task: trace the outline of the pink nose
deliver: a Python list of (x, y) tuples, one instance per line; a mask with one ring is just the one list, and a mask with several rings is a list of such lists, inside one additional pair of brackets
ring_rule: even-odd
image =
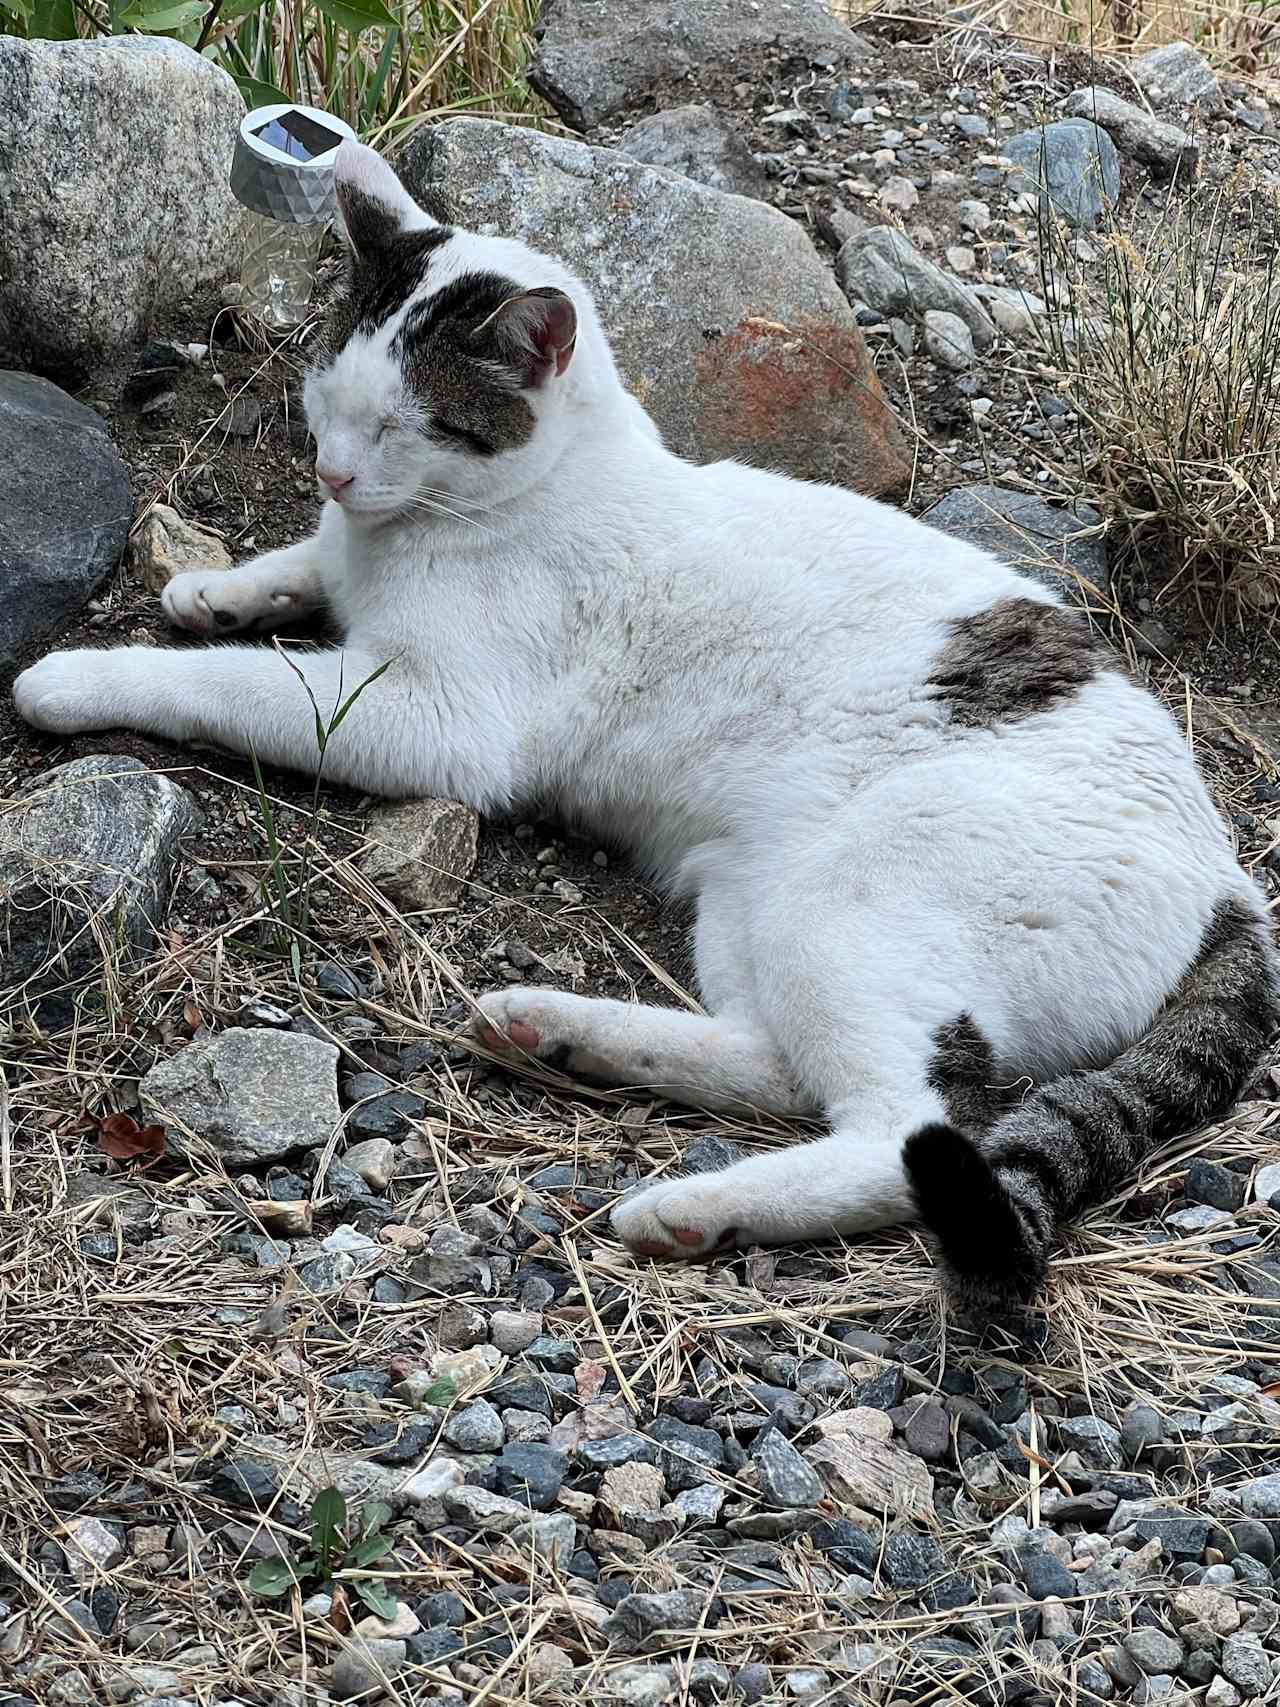
[(333, 497), (337, 499), (350, 487), (355, 476), (328, 471), (317, 466), (317, 475), (320, 481), (326, 486)]

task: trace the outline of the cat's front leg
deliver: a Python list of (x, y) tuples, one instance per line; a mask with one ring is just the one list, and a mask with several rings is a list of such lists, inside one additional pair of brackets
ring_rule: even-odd
[(21, 674), (13, 686), (17, 711), (33, 726), (59, 735), (126, 727), (178, 741), (205, 740), (255, 755), (264, 763), (314, 773), (320, 761), (316, 706), (321, 727), (328, 728), (337, 709), (365, 683), (359, 698), (326, 742), (324, 776), (389, 795), (433, 792), (448, 760), (425, 737), (396, 663), (351, 651), (293, 652), (289, 662), (267, 647), (230, 646), (195, 652), (135, 647), (53, 653)]
[(167, 618), (176, 627), (202, 636), (266, 630), (310, 613), (324, 604), (319, 541), (313, 538), (273, 551), (228, 570), (190, 570), (174, 576), (161, 593), (161, 604)]

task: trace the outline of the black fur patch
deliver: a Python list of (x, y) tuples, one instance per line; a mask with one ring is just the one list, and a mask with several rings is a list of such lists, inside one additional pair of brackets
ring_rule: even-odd
[[(1068, 1074), (1036, 1091), (1003, 1117), (974, 1145), (950, 1128), (931, 1127), (907, 1140), (903, 1155), (919, 1212), (934, 1235), (956, 1299), (968, 1309), (1002, 1309), (1026, 1300), (1040, 1283), (1059, 1222), (1102, 1200), (1134, 1172), (1152, 1147), (1225, 1113), (1280, 1022), (1280, 967), (1265, 919), (1242, 900), (1231, 898), (1215, 909), (1194, 959), (1147, 1033), (1105, 1068)], [(948, 1162), (956, 1174), (952, 1181), (936, 1171)]]
[(996, 1084), (996, 1069), (991, 1046), (971, 1015), (963, 1013), (951, 1024), (939, 1028), (934, 1034), (934, 1053), (927, 1072), (928, 1083), (943, 1098), (949, 1120), (964, 1132), (974, 1133), (983, 1131), (994, 1123), (1007, 1099)]
[(463, 446), (480, 455), (493, 455), (525, 445), (531, 436), (537, 419), (515, 376), (503, 365), (495, 337), (485, 335), (495, 315), (521, 288), (511, 280), (490, 272), (473, 272), (462, 275), (412, 309), (393, 348), (400, 356), (407, 389), (430, 414), (432, 435)]
[[(455, 234), (450, 227), (438, 227), (394, 234), (363, 253), (357, 249), (351, 260), (345, 289), (331, 305), (322, 343), (322, 354), (336, 356), (355, 333), (370, 334), (400, 311), (426, 281), (432, 255)], [(374, 215), (383, 208), (381, 203), (369, 200), (368, 205)], [(367, 198), (348, 195), (348, 203), (365, 203)]]
[(1092, 679), (1110, 660), (1083, 617), (1060, 607), (1019, 598), (1002, 600), (975, 615), (957, 620), (928, 680), (939, 698), (946, 702), (953, 722), (972, 729), (1018, 721), (1054, 707)]

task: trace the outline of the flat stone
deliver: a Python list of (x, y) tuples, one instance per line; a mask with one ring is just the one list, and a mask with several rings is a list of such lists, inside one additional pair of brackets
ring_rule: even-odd
[(1123, 1645), (1126, 1652), (1142, 1672), (1148, 1676), (1174, 1673), (1183, 1661), (1184, 1653), (1181, 1643), (1162, 1631), (1152, 1627), (1136, 1629), (1124, 1638)]
[[(33, 647), (71, 621), (122, 557), (133, 516), (128, 473), (99, 415), (46, 380), (28, 374), (0, 371), (0, 464), (6, 472), (6, 497), (0, 522), (0, 670), (7, 672), (22, 662)], [(0, 37), (0, 91), (4, 85), (4, 54), (13, 37)], [(3, 334), (5, 275), (0, 263), (0, 339)], [(0, 256), (8, 236), (0, 218)], [(0, 136), (6, 115), (0, 111)]]
[(1221, 1658), (1221, 1672), (1248, 1700), (1261, 1695), (1268, 1689), (1271, 1679), (1271, 1666), (1270, 1659), (1258, 1636), (1253, 1633), (1240, 1632), (1229, 1636), (1223, 1642)]
[[(213, 62), (172, 38), (122, 35), (53, 42), (0, 36), (0, 366), (26, 368), (75, 385), (142, 336), (152, 318), (204, 286), (221, 282), (238, 266), (242, 214), (229, 189), (230, 162), (244, 103), (231, 77)], [(20, 490), (6, 457), (10, 492)]]
[(943, 1407), (931, 1399), (915, 1408), (907, 1423), (903, 1438), (906, 1449), (929, 1463), (945, 1463), (950, 1454), (950, 1421)]
[(1207, 61), (1190, 43), (1180, 41), (1165, 44), (1135, 56), (1127, 62), (1128, 72), (1154, 105), (1197, 104), (1211, 110), (1218, 110), (1226, 104), (1217, 78)]
[(116, 1534), (98, 1519), (91, 1517), (72, 1518), (65, 1526), (63, 1544), (76, 1581), (83, 1586), (93, 1582), (110, 1569), (124, 1556), (124, 1546)]
[(342, 1157), (344, 1165), (350, 1169), (373, 1191), (379, 1193), (385, 1192), (391, 1180), (395, 1154), (394, 1148), (388, 1139), (379, 1137), (364, 1140), (348, 1147)]
[(176, 574), (205, 569), (215, 574), (232, 568), (232, 558), (221, 535), (211, 528), (184, 518), (170, 506), (156, 502), (148, 511), (129, 542), (129, 566), (138, 581), (156, 597)]
[(1234, 1218), (1231, 1213), (1203, 1204), (1198, 1203), (1166, 1216), (1164, 1225), (1185, 1237), (1192, 1237), (1222, 1229), (1233, 1224)]
[(758, 1439), (752, 1454), (761, 1492), (775, 1505), (787, 1508), (812, 1507), (822, 1498), (824, 1490), (822, 1479), (777, 1427), (769, 1427)]
[(922, 1461), (892, 1442), (879, 1441), (859, 1433), (849, 1432), (819, 1441), (807, 1449), (805, 1456), (819, 1470), (833, 1494), (874, 1515), (895, 1514), (907, 1519), (925, 1519), (933, 1514), (933, 1478)]
[(350, 1648), (339, 1654), (332, 1668), (330, 1691), (335, 1700), (344, 1701), (367, 1695), (371, 1698), (384, 1694), (387, 1682), (394, 1679), (403, 1668), (408, 1655), (405, 1641), (396, 1639), (370, 1639), (357, 1637), (351, 1640)]
[(1117, 150), (1108, 133), (1088, 118), (1067, 118), (1013, 136), (1002, 149), (1019, 171), (1011, 175), (1010, 189), (1039, 188), (1042, 217), (1053, 216), (1081, 229), (1092, 229), (1099, 222), (1106, 206), (1115, 204), (1120, 188), (1120, 170)]
[(668, 87), (694, 72), (704, 73), (715, 68), (735, 71), (744, 53), (778, 43), (802, 59), (829, 55), (844, 63), (865, 60), (868, 46), (843, 24), (837, 23), (819, 0), (762, 0), (745, 7), (732, 0), (648, 0), (641, 12), (627, 0), (556, 0), (542, 9), (537, 31), (538, 44), (528, 78), (567, 125), (584, 132), (637, 103), (655, 86)]
[(986, 350), (994, 340), (996, 328), (974, 292), (922, 255), (901, 231), (880, 224), (846, 242), (836, 257), (836, 275), (850, 301), (864, 303), (883, 315), (916, 318), (932, 311), (954, 314), (966, 324), (977, 350)]
[(234, 1027), (215, 1035), (199, 1038), (153, 1068), (139, 1083), (140, 1098), (147, 1117), (164, 1122), (170, 1142), (181, 1154), (207, 1143), (230, 1170), (256, 1167), (296, 1150), (326, 1144), (339, 1120), (336, 1046), (301, 1033)]
[(1063, 1419), (1058, 1426), (1060, 1439), (1067, 1449), (1077, 1452), (1085, 1465), (1095, 1469), (1119, 1469), (1123, 1463), (1119, 1429), (1096, 1416)]
[(923, 342), (926, 353), (939, 365), (950, 371), (963, 372), (972, 366), (975, 356), (973, 337), (964, 321), (954, 314), (930, 309), (923, 315)]
[(671, 170), (720, 192), (767, 200), (770, 178), (731, 123), (711, 106), (691, 104), (650, 114), (628, 128), (617, 143), (620, 151), (641, 163)]
[(1103, 87), (1091, 86), (1077, 90), (1067, 98), (1063, 109), (1068, 115), (1093, 120), (1109, 134), (1120, 152), (1147, 168), (1155, 179), (1165, 180), (1175, 177), (1186, 181), (1195, 175), (1199, 160), (1199, 146), (1188, 133), (1176, 126), (1152, 116), (1147, 110)]
[[(591, 287), (625, 384), (653, 417), (670, 449), (699, 463), (735, 457), (802, 477), (848, 484), (874, 496), (903, 489), (911, 461), (881, 388), (855, 316), (801, 226), (773, 208), (718, 192), (608, 150), (489, 121), (457, 120), (420, 129), (398, 162), (408, 188), (449, 221), (479, 231), (517, 237), (565, 260)], [(657, 7), (647, 5), (632, 27), (646, 38), (657, 26)], [(747, 17), (737, 0), (704, 0), (718, 9)], [(610, 6), (574, 1), (573, 12), (600, 14)]]
[[(66, 763), (33, 779), (0, 819), (0, 941), (3, 945), (4, 983), (11, 1006), (25, 999), (49, 1025), (66, 1024), (75, 1012), (71, 989), (101, 976), (103, 951), (112, 954), (114, 968), (128, 967), (149, 948), (167, 907), (181, 840), (198, 826), (201, 816), (187, 791), (130, 756), (97, 755)], [(110, 947), (93, 925), (110, 919)]]
[(685, 1588), (656, 1593), (630, 1594), (620, 1601), (604, 1630), (606, 1636), (625, 1650), (634, 1651), (659, 1633), (673, 1634), (714, 1627), (718, 1620), (716, 1605), (701, 1588)]
[(473, 809), (455, 801), (429, 799), (405, 801), (377, 807), (370, 813), (366, 829), (368, 846), (358, 862), (363, 875), (407, 912), (435, 910), (457, 904), (475, 866), (479, 820)]
[(1012, 567), (1055, 592), (1080, 602), (1096, 601), (1080, 577), (1106, 598), (1111, 585), (1103, 536), (1081, 537), (1101, 524), (1101, 514), (1082, 502), (1070, 507), (1051, 506), (1039, 498), (981, 482), (950, 491), (921, 518), (930, 525), (996, 555)]
[(1193, 1621), (1203, 1623), (1219, 1637), (1232, 1634), (1240, 1628), (1241, 1615), (1235, 1599), (1221, 1590), (1210, 1587), (1194, 1586), (1182, 1590), (1174, 1596), (1173, 1610), (1174, 1620), (1180, 1627)]

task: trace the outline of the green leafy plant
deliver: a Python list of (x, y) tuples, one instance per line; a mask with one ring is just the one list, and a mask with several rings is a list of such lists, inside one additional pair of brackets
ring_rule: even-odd
[(0, 31), (34, 39), (64, 40), (135, 33), (172, 36), (218, 62), (231, 74), (251, 106), (288, 99), (323, 108), (341, 117), (371, 141), (400, 137), (422, 119), (450, 112), (481, 111), (516, 119), (534, 116), (538, 105), (523, 79), (537, 0), (0, 0)]
[[(267, 870), (261, 885), (262, 904), (273, 924), (268, 951), (290, 958), (295, 978), (300, 977), (302, 945), (307, 940), (311, 922), (312, 844), (309, 835), (304, 844), (296, 883), (290, 880), (285, 852), (257, 754), (251, 749), (250, 753), (267, 851)], [(335, 705), (325, 716), (303, 671), (275, 640), (275, 648), (284, 663), (301, 682), (313, 711), (317, 756), (310, 803), (313, 822), (318, 816), (325, 761), (330, 742), (365, 690), (384, 674), (393, 660), (385, 661), (347, 695), (341, 668)]]
[(318, 1492), (309, 1512), (309, 1550), (297, 1557), (279, 1557), (256, 1562), (248, 1577), (249, 1590), (263, 1599), (279, 1599), (293, 1588), (330, 1588), (339, 1583), (349, 1588), (377, 1617), (394, 1618), (397, 1604), (381, 1579), (365, 1574), (389, 1554), (394, 1544), (383, 1528), (392, 1515), (390, 1506), (372, 1503), (362, 1511), (359, 1524), (352, 1528), (345, 1498), (337, 1488), (329, 1485)]

